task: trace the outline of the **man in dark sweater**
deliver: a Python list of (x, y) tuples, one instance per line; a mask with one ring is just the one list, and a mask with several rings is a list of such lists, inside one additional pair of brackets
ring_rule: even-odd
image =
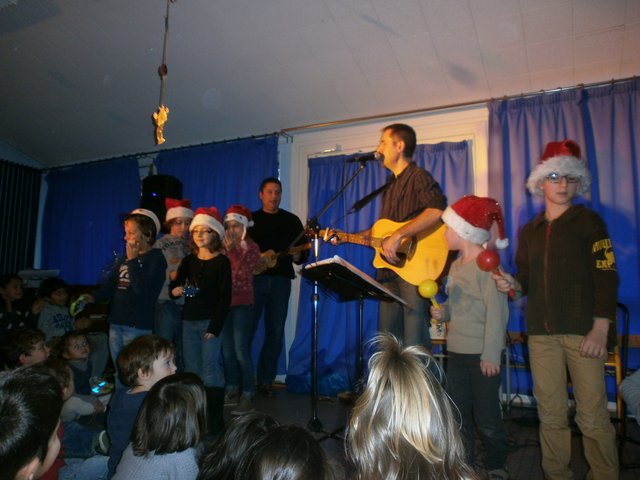
[(254, 310), (256, 317), (256, 324), (264, 311), (265, 336), (258, 363), (257, 374), (258, 392), (264, 395), (269, 395), (273, 393), (271, 385), (277, 373), (277, 364), (283, 347), (284, 331), (292, 280), (295, 276), (293, 262), (299, 264), (306, 260), (307, 252), (289, 253), (288, 249), (299, 236), (297, 244), (305, 244), (305, 237), (300, 235), (303, 230), (303, 225), (299, 218), (294, 214), (279, 208), (282, 195), (282, 184), (277, 178), (269, 177), (261, 182), (259, 195), (263, 208), (252, 213), (254, 226), (249, 229), (249, 235), (258, 245), (262, 254), (270, 250), (275, 254), (275, 265), (254, 277)]

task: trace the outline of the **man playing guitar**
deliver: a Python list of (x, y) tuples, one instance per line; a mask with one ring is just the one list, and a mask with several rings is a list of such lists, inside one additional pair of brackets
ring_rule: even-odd
[[(402, 260), (398, 255), (399, 248), (408, 239), (415, 237), (440, 226), (440, 217), (446, 205), (446, 199), (439, 185), (428, 172), (415, 164), (412, 159), (416, 146), (416, 134), (412, 127), (405, 124), (392, 124), (383, 128), (376, 152), (382, 156), (383, 166), (392, 173), (389, 179), (389, 185), (383, 192), (381, 218), (404, 223), (384, 238), (380, 246), (381, 252), (387, 262), (398, 265)], [(392, 333), (402, 340), (405, 346), (420, 345), (430, 348), (428, 312), (427, 300), (420, 296), (416, 285), (408, 282), (395, 272), (387, 268), (382, 268), (377, 271), (377, 280), (387, 288), (407, 302), (407, 307), (396, 303), (381, 302), (379, 314), (379, 330)], [(328, 235), (334, 244), (344, 243), (346, 235), (334, 229)], [(363, 236), (372, 235), (370, 229), (359, 234)]]

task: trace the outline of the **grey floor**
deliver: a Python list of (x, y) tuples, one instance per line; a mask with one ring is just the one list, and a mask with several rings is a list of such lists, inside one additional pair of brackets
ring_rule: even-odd
[[(282, 384), (276, 388), (277, 395), (273, 397), (257, 397), (255, 401), (256, 409), (269, 414), (282, 423), (306, 426), (314, 419), (321, 423), (323, 432), (314, 433), (334, 464), (339, 479), (350, 479), (350, 468), (345, 459), (343, 441), (339, 437), (350, 413), (350, 406), (333, 398), (319, 398), (316, 403), (316, 413), (314, 417), (311, 396), (288, 392)], [(528, 407), (512, 407), (505, 419), (505, 426), (508, 432), (510, 445), (509, 470), (512, 479), (544, 479), (540, 466), (540, 450), (538, 440), (538, 423), (535, 409)], [(630, 441), (624, 443), (620, 479), (640, 479), (640, 445)], [(571, 466), (578, 480), (585, 477), (588, 467), (582, 453), (581, 438), (576, 429), (573, 439), (573, 453)], [(640, 441), (640, 428), (634, 420), (630, 419), (627, 423), (627, 436)], [(326, 434), (340, 429), (337, 436), (327, 438)], [(482, 479), (485, 472), (478, 471)], [(634, 463), (638, 468), (630, 468)], [(232, 409), (227, 407), (227, 414)], [(482, 453), (478, 455), (481, 461)]]

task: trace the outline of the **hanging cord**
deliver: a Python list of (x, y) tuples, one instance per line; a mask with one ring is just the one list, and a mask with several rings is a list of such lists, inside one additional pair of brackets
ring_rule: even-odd
[(163, 135), (163, 127), (168, 118), (169, 110), (164, 104), (164, 95), (165, 77), (167, 76), (168, 70), (166, 63), (166, 59), (168, 43), (170, 4), (175, 2), (178, 0), (167, 0), (165, 19), (165, 27), (163, 43), (162, 63), (158, 68), (158, 73), (160, 77), (160, 90), (158, 111), (153, 113), (154, 124), (156, 125), (155, 133), (156, 137), (156, 144), (160, 145), (166, 141)]

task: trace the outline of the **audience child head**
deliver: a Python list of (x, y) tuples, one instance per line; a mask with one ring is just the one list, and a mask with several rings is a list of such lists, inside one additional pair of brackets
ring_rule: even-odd
[(473, 478), (473, 473), (464, 463), (464, 450), (451, 401), (431, 370), (430, 364), (434, 362), (427, 350), (419, 346), (402, 347), (397, 339), (389, 334), (379, 334), (375, 340), (377, 350), (370, 359), (368, 380), (363, 392), (356, 402), (349, 425), (346, 447), (348, 456), (355, 465), (357, 479), (375, 480), (424, 478), (429, 479), (458, 479)]
[(167, 340), (156, 335), (147, 335), (135, 338), (124, 347), (118, 358), (118, 364), (123, 383), (132, 387), (137, 391), (147, 391), (160, 380), (176, 372), (175, 357), (175, 346)]
[(24, 294), (23, 285), (23, 280), (15, 273), (0, 275), (0, 294), (4, 301), (4, 306), (7, 307), (5, 311), (11, 311), (10, 306), (13, 302), (21, 300)]
[(9, 333), (7, 340), (3, 348), (3, 354), (6, 364), (11, 368), (15, 368), (21, 366), (27, 366), (36, 364), (45, 360), (49, 357), (50, 350), (45, 343), (45, 337), (44, 333), (38, 330), (30, 329), (25, 330), (14, 330)]
[(165, 200), (166, 214), (164, 228), (168, 231), (170, 235), (181, 238), (186, 238), (187, 234), (189, 231), (189, 227), (194, 215), (189, 199), (180, 200), (171, 198), (166, 198)]
[(259, 412), (251, 412), (235, 418), (227, 427), (224, 433), (201, 458), (198, 480), (233, 480), (240, 477), (236, 476), (237, 469), (244, 455), (251, 450), (252, 445), (259, 441), (270, 429), (279, 424), (269, 415)]
[(0, 470), (2, 478), (23, 480), (38, 478), (46, 472), (56, 458), (60, 449), (60, 442), (57, 435), (60, 413), (62, 406), (62, 394), (58, 382), (49, 374), (31, 367), (17, 369), (0, 377)]
[(63, 401), (65, 401), (73, 395), (75, 389), (72, 372), (66, 360), (62, 358), (51, 357), (40, 363), (31, 367), (34, 369), (49, 374), (57, 381), (60, 387)]
[(203, 383), (197, 375), (188, 372), (170, 375), (158, 381), (151, 389), (145, 398), (138, 414), (132, 435), (132, 449), (135, 456), (145, 456), (152, 452), (156, 455), (178, 452), (197, 446), (205, 435), (207, 426), (206, 417), (206, 394)]
[(88, 361), (91, 351), (90, 345), (86, 335), (78, 331), (71, 331), (64, 334), (60, 339), (57, 345), (58, 356), (70, 361)]
[(246, 480), (330, 480), (334, 478), (333, 471), (324, 451), (318, 442), (308, 430), (296, 425), (283, 425), (270, 428), (244, 455), (238, 467), (236, 478)]
[(38, 288), (37, 294), (38, 298), (46, 299), (49, 302), (55, 305), (62, 306), (66, 306), (69, 299), (68, 288), (66, 282), (62, 279), (58, 277), (49, 277), (41, 282), (40, 286)]

